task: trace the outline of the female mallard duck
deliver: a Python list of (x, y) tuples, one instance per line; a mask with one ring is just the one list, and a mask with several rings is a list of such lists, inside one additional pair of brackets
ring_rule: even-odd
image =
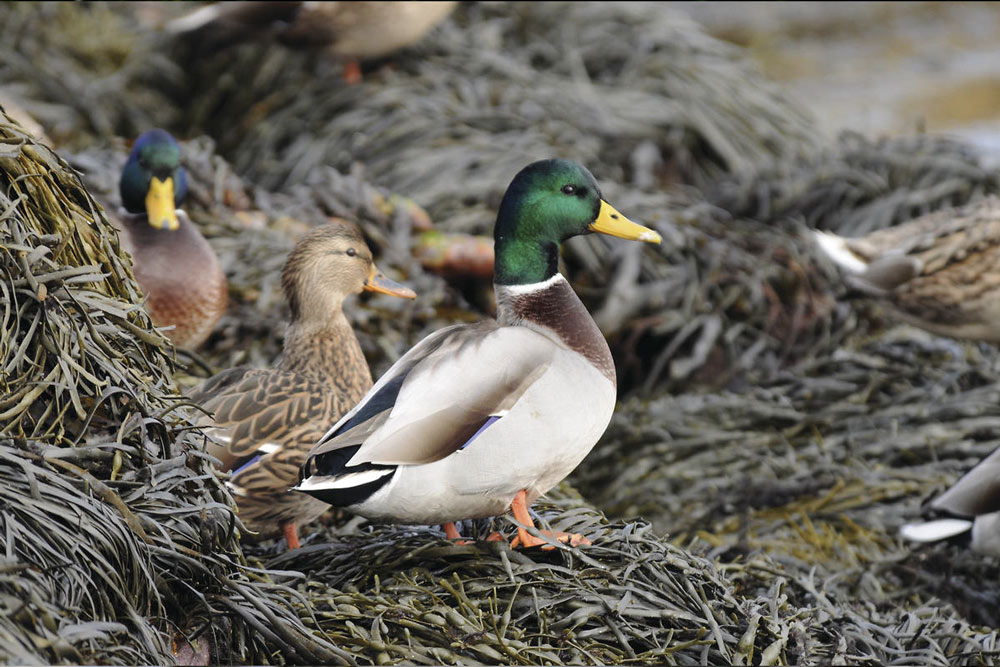
[[(423, 339), (391, 367), (354, 409), (339, 420), (309, 454), (297, 490), (370, 519), (443, 525), (449, 538), (459, 537), (453, 521), (494, 516), (511, 507), (518, 523), (534, 528), (527, 507), (571, 472), (593, 447), (609, 423), (616, 400), (616, 373), (605, 338), (565, 278), (557, 270), (560, 244), (570, 237), (594, 231), (630, 239), (660, 243), (659, 234), (627, 220), (602, 199), (596, 180), (582, 165), (564, 160), (546, 160), (530, 164), (514, 178), (501, 203), (494, 231), (497, 320), (445, 328)], [(512, 545), (534, 546), (547, 543), (520, 527)], [(556, 537), (580, 543), (582, 536), (560, 534)]]
[(939, 335), (1000, 343), (1000, 280), (995, 271), (1000, 262), (1000, 198), (990, 197), (956, 210), (933, 213), (903, 224), (858, 238), (850, 239), (819, 231), (815, 232), (819, 247), (846, 272), (848, 283), (857, 289), (885, 300), (905, 321)]
[(175, 33), (188, 33), (196, 31), (206, 34), (208, 46), (217, 48), (230, 42), (271, 31), (280, 40), (292, 47), (324, 46), (331, 55), (350, 60), (344, 77), (353, 80), (360, 76), (356, 61), (384, 57), (415, 42), (447, 17), (457, 3), (453, 1), (401, 2), (385, 1), (343, 2), (262, 2), (221, 2), (208, 5), (170, 22), (166, 30)]
[(971, 538), (971, 547), (974, 551), (989, 555), (1000, 555), (1000, 449), (997, 449), (974, 467), (946, 491), (929, 502), (926, 509), (937, 517), (926, 522), (903, 525), (900, 532), (904, 538), (918, 542), (934, 542), (961, 536)]
[(185, 171), (180, 165), (180, 148), (172, 136), (163, 130), (155, 129), (142, 134), (134, 145), (121, 176), (119, 187), (123, 211), (112, 218), (120, 229), (122, 247), (132, 255), (134, 275), (147, 296), (146, 308), (155, 326), (168, 328), (165, 332), (176, 346), (192, 349), (200, 345), (210, 334), (228, 305), (228, 285), (214, 251), (183, 211), (177, 208), (187, 194), (187, 179)]
[(365, 290), (414, 299), (413, 291), (388, 279), (376, 269), (370, 250), (357, 230), (345, 224), (327, 224), (302, 237), (289, 255), (282, 272), (282, 287), (292, 313), (284, 344), (284, 354), (276, 369), (238, 367), (223, 371), (192, 390), (189, 398), (213, 415), (202, 422), (211, 425), (210, 433), (218, 444), (210, 444), (209, 451), (220, 460), (222, 469), (233, 473), (230, 481), (244, 525), (266, 538), (283, 532), (290, 548), (298, 547), (297, 526), (317, 519), (329, 506), (301, 494), (288, 492), (298, 479), (299, 469), (309, 451), (332, 423), (356, 403), (372, 385), (370, 371), (356, 337), (341, 307), (345, 297)]

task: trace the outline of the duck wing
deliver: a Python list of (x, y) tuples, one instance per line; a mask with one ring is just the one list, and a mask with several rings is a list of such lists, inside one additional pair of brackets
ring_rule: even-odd
[(1000, 448), (998, 448), (970, 470), (951, 487), (931, 501), (930, 508), (961, 516), (972, 517), (1000, 511)]
[(335, 394), (298, 374), (278, 369), (263, 369), (240, 367), (223, 371), (192, 390), (188, 397), (213, 415), (202, 420), (216, 444), (209, 447), (210, 452), (220, 460), (222, 470), (238, 471), (266, 454), (274, 454), (277, 459), (294, 458), (296, 468), (308, 450), (323, 433), (322, 422), (343, 410)]
[(1000, 198), (989, 197), (959, 209), (935, 212), (897, 226), (875, 232), (861, 238), (842, 239), (844, 248), (865, 266), (856, 278), (862, 284), (882, 293), (891, 291), (915, 278), (926, 279), (937, 274), (948, 274), (950, 280), (962, 282), (981, 279), (977, 258), (983, 256), (994, 262), (1000, 245)]
[(490, 320), (477, 325), (455, 325), (428, 336), (405, 355), (388, 371), (353, 410), (345, 415), (323, 438), (311, 452), (304, 468), (304, 475), (336, 476), (364, 469), (429, 463), (443, 458), (466, 446), (490, 425), (503, 417), (548, 368), (560, 347), (544, 335), (525, 327), (502, 327)]

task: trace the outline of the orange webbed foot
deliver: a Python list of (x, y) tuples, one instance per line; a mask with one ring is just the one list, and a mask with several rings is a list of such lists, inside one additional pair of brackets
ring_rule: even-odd
[[(542, 538), (529, 534), (527, 530), (519, 528), (518, 533), (511, 541), (511, 546), (514, 548), (522, 547), (529, 548), (541, 546), (543, 550), (554, 550), (554, 546)], [(578, 533), (568, 533), (560, 531), (538, 531), (543, 535), (562, 543), (566, 543), (570, 546), (575, 547), (583, 545), (591, 545), (592, 543), (588, 538)]]
[[(545, 550), (553, 550), (554, 546), (542, 538), (533, 536), (524, 528), (519, 527), (516, 535), (511, 541), (512, 548), (522, 547), (529, 548), (540, 546)], [(527, 526), (534, 527), (528, 508), (526, 490), (521, 490), (515, 496), (511, 504), (512, 511), (518, 522)], [(567, 543), (573, 547), (592, 544), (590, 540), (580, 534), (572, 534), (559, 531), (539, 531), (540, 533), (560, 542)]]

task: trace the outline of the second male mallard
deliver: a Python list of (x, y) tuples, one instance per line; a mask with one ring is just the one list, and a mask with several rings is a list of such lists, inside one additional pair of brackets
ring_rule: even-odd
[(818, 245), (845, 273), (849, 285), (886, 303), (904, 320), (935, 334), (1000, 344), (1000, 198), (991, 196), (961, 208), (932, 213), (888, 229), (878, 231), (861, 238), (845, 238), (821, 231), (815, 232)]
[(204, 342), (226, 310), (228, 302), (228, 284), (214, 251), (183, 210), (178, 208), (187, 193), (187, 175), (180, 163), (180, 147), (171, 135), (164, 130), (156, 129), (145, 133), (136, 140), (120, 178), (119, 188), (123, 210), (111, 218), (120, 229), (122, 247), (132, 255), (134, 276), (147, 297), (146, 308), (155, 326), (166, 328), (165, 333), (176, 346), (192, 349)]
[[(559, 245), (569, 237), (594, 232), (658, 243), (658, 233), (629, 221), (603, 200), (595, 178), (582, 165), (564, 160), (545, 160), (528, 165), (513, 179), (501, 203), (494, 231), (497, 320), (448, 327), (426, 337), (396, 362), (355, 407), (334, 425), (307, 458), (298, 490), (371, 519), (409, 523), (444, 524), (447, 536), (458, 537), (454, 521), (498, 515), (511, 508), (519, 523), (533, 528), (528, 506), (569, 474), (594, 446), (606, 428), (616, 403), (616, 372), (607, 342), (584, 306), (558, 268)], [(520, 527), (513, 545), (536, 546), (547, 542)], [(559, 534), (559, 538), (578, 543), (582, 537)]]
[(214, 439), (208, 450), (221, 461), (221, 469), (233, 472), (229, 485), (234, 491), (242, 522), (263, 538), (283, 532), (290, 548), (298, 547), (297, 526), (318, 518), (329, 506), (302, 494), (290, 492), (306, 455), (327, 427), (355, 404), (373, 384), (361, 347), (341, 307), (346, 296), (367, 290), (413, 299), (414, 292), (387, 279), (376, 269), (371, 252), (358, 231), (350, 225), (334, 223), (320, 227), (303, 237), (289, 255), (282, 273), (282, 286), (292, 314), (284, 345), (284, 354), (276, 369), (238, 367), (221, 372), (190, 392), (190, 398), (211, 414), (203, 420)]

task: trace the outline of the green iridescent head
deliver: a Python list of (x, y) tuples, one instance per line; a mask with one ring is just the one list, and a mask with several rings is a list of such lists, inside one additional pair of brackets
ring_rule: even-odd
[(532, 163), (518, 173), (508, 188), (501, 203), (494, 231), (495, 245), (494, 283), (505, 285), (519, 285), (543, 282), (557, 273), (559, 245), (565, 240), (577, 235), (598, 232), (629, 239), (660, 243), (660, 236), (654, 231), (630, 221), (604, 201), (596, 181), (588, 170), (576, 162), (560, 159), (550, 159)]
[(170, 134), (159, 128), (145, 133), (138, 138), (123, 169), (119, 185), (122, 203), (126, 210), (135, 214), (146, 214), (149, 224), (158, 229), (176, 230), (180, 225), (175, 211), (187, 194), (187, 180), (185, 171), (180, 165), (180, 147)]

